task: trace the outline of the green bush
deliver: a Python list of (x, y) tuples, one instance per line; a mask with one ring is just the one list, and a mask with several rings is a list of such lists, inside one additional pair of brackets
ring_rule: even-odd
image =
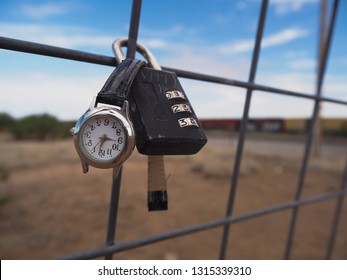
[(5, 164), (0, 163), (0, 181), (5, 181), (9, 178), (10, 174), (10, 173), (9, 169), (5, 166)]
[(346, 137), (347, 137), (347, 128), (344, 128), (339, 131), (339, 136)]
[(59, 121), (54, 117), (47, 114), (40, 115), (33, 115), (17, 120), (12, 127), (12, 132), (15, 138), (18, 140), (28, 139), (33, 140), (37, 140), (54, 139), (59, 137)]
[(347, 128), (339, 128), (341, 129), (331, 130), (326, 130), (328, 129), (323, 130), (323, 134), (327, 136), (345, 137), (347, 137)]
[(31, 115), (20, 119), (15, 119), (6, 113), (0, 113), (0, 132), (11, 132), (16, 140), (35, 140), (58, 139), (67, 138), (71, 136), (70, 134), (70, 130), (75, 124), (75, 122), (69, 121), (60, 121), (55, 117), (48, 114)]
[(59, 138), (63, 138), (63, 139), (67, 138), (71, 138), (70, 129), (75, 126), (76, 122), (77, 121), (62, 121), (64, 122), (59, 122), (59, 124), (57, 130), (57, 137)]
[(0, 113), (0, 132), (3, 131), (7, 131), (11, 130), (12, 125), (15, 123), (14, 117), (13, 119), (9, 114), (5, 113)]

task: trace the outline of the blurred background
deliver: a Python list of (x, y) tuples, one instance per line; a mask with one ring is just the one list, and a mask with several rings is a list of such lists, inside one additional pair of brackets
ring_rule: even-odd
[[(111, 187), (111, 171), (92, 169), (84, 176), (69, 130), (88, 106), (92, 98), (101, 88), (113, 69), (109, 67), (4, 50), (0, 49), (0, 257), (4, 259), (49, 259), (102, 246), (106, 236), (107, 217)], [(167, 156), (166, 161), (170, 201), (169, 212), (148, 213), (146, 205), (147, 188), (146, 157), (135, 152), (124, 166), (116, 236), (117, 243), (223, 217), (224, 218), (246, 94), (246, 89), (180, 78), (180, 81), (207, 133), (209, 140), (205, 148), (194, 156)], [(256, 0), (233, 1), (215, 0), (193, 1), (143, 1), (142, 5), (139, 35), (139, 41), (152, 51), (160, 65), (243, 81), (248, 80), (261, 2)], [(254, 91), (234, 209), (235, 215), (292, 201), (295, 195), (309, 123), (314, 104), (312, 100), (258, 91)], [(105, 55), (112, 56), (111, 44), (116, 38), (128, 36), (132, 1), (9, 1), (5, 0), (0, 3), (0, 36), (30, 41)], [(305, 0), (273, 0), (269, 3), (255, 83), (262, 85), (272, 86), (311, 95), (316, 94), (322, 3), (327, 3), (324, 10), (328, 21), (333, 1)], [(347, 111), (344, 105), (321, 102), (313, 149), (304, 183), (303, 198), (339, 190), (346, 159)], [(227, 258), (242, 259), (282, 259), (284, 253), (291, 211), (287, 210), (232, 225)], [(217, 228), (117, 254), (115, 258), (134, 259), (217, 259), (223, 229)], [(321, 259), (325, 257), (336, 201), (329, 201), (301, 207), (294, 239), (292, 259)], [(347, 10), (347, 1), (340, 1), (322, 91), (323, 97), (347, 101), (346, 81), (347, 65), (346, 34), (347, 18), (343, 12)], [(347, 258), (347, 210), (344, 206), (336, 238), (333, 259)]]

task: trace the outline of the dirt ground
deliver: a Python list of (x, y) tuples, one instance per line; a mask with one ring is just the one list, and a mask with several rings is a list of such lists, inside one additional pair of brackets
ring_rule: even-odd
[[(0, 259), (51, 259), (100, 247), (105, 243), (111, 183), (111, 171), (92, 169), (84, 176), (71, 139), (62, 141), (38, 142), (14, 142), (6, 136), (0, 139), (0, 162), (9, 176), (0, 182)], [(224, 217), (229, 193), (230, 179), (237, 140), (228, 140), (218, 137), (212, 138), (206, 147), (198, 155), (165, 157), (169, 194), (169, 211), (148, 213), (146, 204), (147, 188), (146, 157), (136, 153), (124, 164), (116, 236), (116, 242), (120, 243)], [(303, 144), (299, 141), (283, 141), (283, 148), (272, 152), (270, 140), (251, 140), (246, 142), (236, 198), (234, 214), (239, 214), (292, 201), (294, 197), (302, 158), (290, 151), (289, 144), (301, 151)], [(286, 210), (232, 224), (227, 259), (283, 259), (291, 210)], [(115, 259), (218, 259), (222, 228), (216, 228), (123, 252), (115, 255)], [(292, 259), (324, 259), (327, 248), (336, 200), (330, 200), (300, 208), (292, 253)], [(342, 150), (338, 153), (329, 153), (318, 160), (312, 160), (308, 169), (302, 197), (307, 197), (341, 189), (342, 160), (338, 155)], [(333, 259), (347, 259), (347, 206), (345, 202), (333, 254)], [(290, 152), (286, 154), (286, 144)]]

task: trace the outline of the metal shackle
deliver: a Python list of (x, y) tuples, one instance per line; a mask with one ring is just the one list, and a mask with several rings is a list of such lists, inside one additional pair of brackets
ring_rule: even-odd
[[(159, 65), (151, 51), (138, 42), (136, 45), (136, 49), (147, 61), (150, 67), (155, 68), (153, 69), (161, 70), (161, 66)], [(128, 45), (128, 39), (126, 38), (119, 38), (113, 42), (112, 47), (114, 54), (118, 64), (125, 59), (125, 57), (121, 49), (123, 47), (129, 46)]]

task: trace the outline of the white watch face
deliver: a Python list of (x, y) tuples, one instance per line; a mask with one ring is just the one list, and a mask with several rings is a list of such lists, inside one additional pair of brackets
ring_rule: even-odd
[(125, 130), (117, 118), (111, 115), (107, 115), (106, 114), (92, 117), (85, 122), (81, 128), (80, 132), (79, 145), (82, 151), (86, 157), (95, 162), (103, 163), (112, 162), (122, 153), (125, 148), (127, 139), (127, 135)]

